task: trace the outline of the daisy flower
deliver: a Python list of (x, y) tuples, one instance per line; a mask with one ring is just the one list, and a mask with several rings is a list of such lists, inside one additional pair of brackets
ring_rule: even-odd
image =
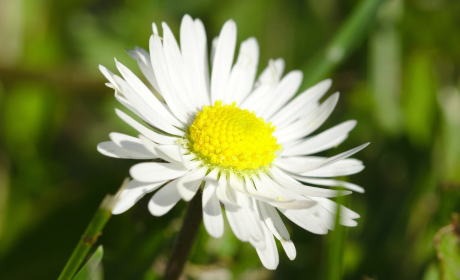
[[(362, 188), (354, 184), (330, 178), (357, 173), (364, 168), (361, 161), (347, 158), (364, 148), (366, 144), (329, 158), (310, 155), (335, 147), (344, 141), (357, 122), (353, 120), (344, 122), (316, 135), (312, 135), (328, 118), (338, 101), (339, 93), (334, 93), (323, 102), (319, 102), (331, 86), (331, 80), (323, 81), (295, 96), (301, 84), (303, 72), (295, 70), (283, 75), (284, 59), (270, 60), (264, 71), (256, 78), (260, 47), (254, 37), (241, 42), (238, 55), (233, 65), (237, 33), (236, 23), (230, 20), (225, 23), (218, 37), (212, 41), (209, 70), (206, 33), (202, 22), (185, 15), (180, 28), (180, 46), (166, 23), (162, 23), (163, 33), (161, 37), (155, 23), (149, 45), (150, 53), (140, 47), (127, 51), (136, 61), (149, 84), (146, 84), (117, 60), (115, 65), (122, 76), (116, 75), (103, 66), (99, 68), (108, 81), (107, 85), (115, 90), (115, 98), (143, 121), (144, 125), (116, 108), (116, 115), (140, 133), (138, 138), (118, 133), (110, 133), (110, 141), (98, 144), (98, 151), (107, 156), (148, 161), (131, 166), (130, 174), (133, 179), (119, 195), (119, 201), (113, 209), (113, 214), (122, 214), (148, 193), (156, 191), (149, 201), (148, 208), (152, 215), (161, 216), (168, 212), (180, 199), (190, 201), (197, 192), (202, 192), (203, 221), (207, 232), (215, 238), (221, 237), (224, 229), (223, 208), (231, 228), (237, 238), (252, 245), (257, 251), (263, 265), (269, 269), (275, 269), (279, 261), (275, 238), (279, 240), (290, 260), (296, 258), (296, 250), (279, 212), (304, 229), (316, 234), (324, 234), (333, 229), (338, 205), (329, 198), (352, 193), (313, 186), (338, 186), (354, 191), (363, 192)], [(360, 215), (341, 205), (340, 223), (345, 226), (355, 226)]]

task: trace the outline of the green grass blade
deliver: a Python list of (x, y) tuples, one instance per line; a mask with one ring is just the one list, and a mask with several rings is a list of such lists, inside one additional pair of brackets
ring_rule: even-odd
[(101, 280), (103, 279), (103, 275), (102, 268), (100, 265), (103, 255), (103, 248), (101, 244), (96, 250), (88, 261), (80, 270), (73, 279), (74, 280)]
[(384, 0), (363, 0), (355, 9), (340, 29), (336, 35), (331, 41), (326, 49), (315, 55), (313, 59), (305, 64), (302, 68), (305, 74), (305, 77), (301, 88), (305, 88), (311, 86), (327, 76), (334, 68), (342, 62), (345, 57), (347, 57), (359, 41), (365, 34), (368, 28), (375, 18), (379, 7)]

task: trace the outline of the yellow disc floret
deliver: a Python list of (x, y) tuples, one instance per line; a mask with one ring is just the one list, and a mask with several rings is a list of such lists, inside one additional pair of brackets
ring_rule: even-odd
[(275, 152), (281, 148), (281, 145), (277, 144), (277, 140), (272, 134), (275, 128), (271, 123), (266, 123), (263, 118), (257, 118), (254, 113), (247, 110), (243, 110), (235, 106), (235, 102), (231, 105), (222, 105), (222, 101), (216, 101), (214, 106), (204, 106), (202, 112), (198, 112), (194, 121), (189, 130), (190, 150), (207, 163), (216, 166), (237, 170), (253, 170), (268, 166), (276, 157)]

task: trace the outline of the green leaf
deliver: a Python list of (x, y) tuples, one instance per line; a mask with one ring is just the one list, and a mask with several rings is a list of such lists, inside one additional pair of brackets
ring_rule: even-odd
[(103, 273), (102, 268), (100, 264), (101, 261), (103, 256), (103, 249), (102, 245), (100, 245), (88, 261), (80, 270), (73, 279), (74, 280), (102, 280), (103, 278)]

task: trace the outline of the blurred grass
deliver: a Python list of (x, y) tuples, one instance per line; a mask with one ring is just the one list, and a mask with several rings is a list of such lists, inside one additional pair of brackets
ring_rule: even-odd
[[(361, 1), (318, 0), (156, 1), (104, 1), (84, 0), (68, 1), (46, 0), (28, 1), (4, 0), (0, 3), (0, 279), (56, 279), (104, 194), (115, 192), (134, 161), (109, 159), (97, 153), (95, 148), (111, 131), (132, 132), (114, 114), (113, 107), (121, 108), (96, 67), (100, 63), (115, 71), (113, 56), (139, 74), (136, 64), (124, 51), (138, 45), (147, 49), (151, 22), (167, 21), (177, 36), (182, 15), (188, 13), (203, 20), (207, 29), (208, 41), (218, 34), (224, 21), (232, 17), (238, 24), (238, 42), (255, 35), (261, 47), (260, 72), (270, 58), (285, 57), (287, 70), (301, 69), (325, 50), (350, 13)], [(346, 203), (362, 216), (356, 229), (339, 227), (328, 236), (315, 236), (288, 222), (287, 226), (297, 248), (297, 259), (290, 262), (280, 247), (280, 266), (273, 272), (262, 269), (254, 248), (238, 241), (231, 232), (227, 223), (224, 238), (211, 239), (202, 228), (186, 271), (191, 278), (251, 279), (331, 279), (336, 270), (327, 268), (334, 264), (344, 279), (440, 279), (441, 275), (433, 241), (436, 232), (450, 222), (451, 212), (460, 212), (460, 38), (456, 35), (460, 29), (460, 2), (453, 0), (387, 0), (377, 14), (373, 25), (359, 27), (369, 31), (355, 43), (355, 49), (330, 75), (334, 82), (333, 89), (342, 92), (342, 99), (324, 128), (348, 119), (358, 119), (358, 125), (343, 145), (322, 155), (331, 155), (369, 141), (373, 144), (356, 156), (367, 166), (364, 171), (347, 179), (366, 188), (366, 194), (353, 194)], [(159, 279), (178, 230), (185, 205), (183, 201), (164, 217), (154, 218), (147, 211), (148, 196), (126, 213), (111, 219), (99, 241), (104, 247), (103, 267), (106, 279)], [(328, 72), (313, 72), (322, 78)]]

